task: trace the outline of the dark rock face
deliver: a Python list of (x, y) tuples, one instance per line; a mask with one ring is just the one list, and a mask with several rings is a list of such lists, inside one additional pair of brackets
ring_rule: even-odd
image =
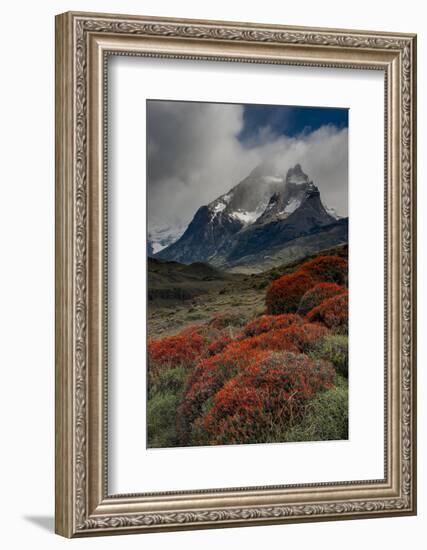
[(233, 244), (232, 248), (227, 255), (227, 260), (231, 263), (244, 256), (256, 254), (257, 252), (262, 253), (268, 248), (284, 244), (301, 236), (314, 233), (323, 227), (334, 223), (336, 220), (325, 211), (320, 199), (320, 194), (317, 188), (314, 187), (306, 192), (300, 206), (286, 217), (282, 218), (279, 216), (273, 217), (266, 223), (260, 224), (256, 223), (240, 233), (233, 240)]
[(268, 166), (259, 166), (246, 178), (227, 193), (206, 206), (200, 207), (186, 230), (180, 239), (157, 254), (156, 257), (188, 264), (196, 261), (209, 262), (215, 265), (227, 267), (237, 263), (241, 264), (245, 256), (265, 255), (268, 249), (286, 245), (299, 237), (314, 235), (326, 227), (335, 224), (338, 220), (326, 210), (322, 202), (319, 190), (304, 172), (299, 164), (287, 171), (286, 177), (271, 172)]
[(227, 267), (239, 271), (239, 270), (250, 271), (259, 273), (268, 269), (318, 253), (339, 246), (348, 245), (348, 218), (341, 218), (328, 225), (323, 226), (310, 233), (302, 235), (286, 242), (275, 246), (270, 246), (261, 251), (257, 249), (253, 255), (249, 254), (232, 260), (228, 259)]
[(202, 206), (197, 211), (192, 221), (183, 235), (178, 241), (160, 252), (155, 256), (163, 259), (174, 260), (183, 263), (191, 263), (199, 261), (203, 262), (209, 260), (223, 244), (243, 227), (243, 223), (223, 212), (217, 212), (213, 211), (207, 206)]

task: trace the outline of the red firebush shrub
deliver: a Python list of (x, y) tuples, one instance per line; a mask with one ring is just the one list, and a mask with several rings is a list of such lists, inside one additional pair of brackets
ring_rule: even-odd
[(179, 367), (178, 366), (192, 367), (206, 350), (213, 334), (209, 334), (207, 327), (200, 325), (195, 325), (187, 328), (175, 335), (162, 338), (157, 340), (151, 339), (148, 342), (148, 358), (149, 362), (158, 366)]
[(318, 283), (333, 283), (339, 285), (346, 285), (348, 278), (348, 264), (347, 260), (338, 256), (320, 256), (304, 264), (296, 271), (290, 274), (285, 275), (273, 281), (267, 291), (266, 298), (266, 302), (267, 312), (275, 315), (279, 314), (296, 312), (304, 295)]
[(347, 291), (337, 296), (325, 300), (306, 315), (306, 320), (310, 322), (320, 322), (335, 332), (346, 333), (348, 332), (348, 291)]
[[(239, 342), (241, 349), (250, 350), (254, 350), (283, 351), (289, 351), (297, 353), (299, 350), (297, 346), (291, 339), (287, 337), (287, 329), (275, 329), (256, 336), (249, 337)], [(230, 345), (227, 349), (231, 347)]]
[(327, 335), (329, 331), (324, 325), (317, 323), (306, 322), (300, 325), (293, 325), (284, 330), (282, 335), (285, 341), (294, 344), (300, 352), (305, 353), (311, 350), (318, 341), (320, 339)]
[(255, 336), (251, 336), (239, 341), (233, 340), (221, 350), (221, 346), (226, 343), (226, 339), (213, 342), (208, 349), (208, 354), (214, 352), (217, 345), (220, 351), (214, 355), (201, 360), (189, 375), (185, 396), (179, 410), (181, 438), (185, 439), (190, 434), (192, 424), (202, 412), (216, 392), (230, 379), (254, 365), (264, 360), (273, 353), (282, 352), (298, 354), (309, 350), (316, 341), (328, 333), (328, 329), (324, 325), (299, 321), (284, 328), (271, 330)]
[(308, 290), (314, 286), (315, 281), (308, 273), (299, 270), (293, 273), (285, 275), (273, 281), (267, 291), (266, 298), (267, 313), (274, 314), (292, 313), (297, 311), (301, 298)]
[(222, 334), (208, 346), (206, 355), (211, 356), (216, 355), (222, 352), (234, 339), (228, 334)]
[(246, 324), (242, 332), (242, 337), (256, 336), (274, 329), (283, 329), (288, 327), (293, 324), (301, 324), (303, 321), (299, 315), (293, 314), (283, 314), (279, 315), (263, 315)]
[(269, 435), (274, 436), (274, 432), (300, 416), (304, 403), (318, 392), (332, 386), (335, 375), (333, 367), (325, 361), (314, 361), (305, 355), (286, 352), (273, 354), (250, 365), (226, 382), (211, 400), (211, 407), (195, 422), (200, 432), (206, 434), (210, 444), (225, 444), (254, 443), (267, 440)]
[(298, 308), (298, 314), (304, 316), (315, 307), (319, 305), (324, 300), (342, 293), (346, 290), (344, 287), (335, 283), (322, 282), (317, 284), (306, 292), (301, 299)]
[(305, 273), (313, 279), (317, 281), (335, 283), (341, 285), (346, 285), (348, 280), (348, 263), (346, 259), (338, 256), (319, 256), (302, 265), (299, 270)]
[[(274, 352), (282, 352), (286, 351), (296, 353), (305, 353), (311, 349), (318, 339), (322, 338), (330, 331), (323, 324), (317, 323), (304, 322), (293, 324), (283, 329), (274, 329), (260, 334), (256, 336), (245, 338), (238, 343), (241, 350), (266, 350)], [(231, 343), (226, 349), (228, 350), (235, 345)]]
[(184, 442), (188, 439), (191, 429), (191, 425), (195, 418), (199, 416), (205, 403), (209, 399), (220, 389), (227, 379), (234, 377), (240, 370), (267, 357), (269, 352), (262, 350), (252, 349), (246, 344), (238, 342), (233, 342), (220, 353), (212, 357), (202, 359), (193, 370), (189, 377), (184, 398), (178, 410), (178, 415), (179, 419), (178, 428), (181, 438)]

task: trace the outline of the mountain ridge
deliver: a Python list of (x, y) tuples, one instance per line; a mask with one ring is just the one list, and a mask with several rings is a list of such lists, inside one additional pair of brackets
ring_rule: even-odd
[[(232, 267), (237, 263), (241, 264), (245, 256), (264, 255), (268, 249), (280, 246), (286, 247), (289, 243), (301, 237), (314, 234), (340, 221), (331, 209), (324, 206), (318, 188), (303, 170), (299, 163), (288, 170), (285, 176), (267, 165), (259, 165), (244, 179), (228, 191), (210, 203), (199, 208), (187, 228), (178, 240), (158, 252), (154, 257), (162, 259), (177, 261), (186, 264), (201, 261), (223, 268)], [(328, 245), (342, 244), (344, 236), (341, 232), (340, 241), (336, 243), (332, 240)]]

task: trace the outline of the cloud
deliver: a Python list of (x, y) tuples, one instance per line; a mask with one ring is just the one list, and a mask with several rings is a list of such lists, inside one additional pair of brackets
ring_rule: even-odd
[(325, 125), (315, 131), (295, 137), (278, 136), (266, 125), (258, 133), (254, 142), (244, 145), (237, 139), (244, 125), (242, 105), (159, 101), (149, 101), (148, 106), (148, 205), (149, 225), (159, 227), (187, 225), (199, 207), (210, 202), (238, 183), (257, 165), (267, 161), (275, 164), (278, 172), (286, 173), (287, 169), (298, 162), (318, 186), (325, 203), (334, 208), (342, 215), (347, 215), (348, 130)]

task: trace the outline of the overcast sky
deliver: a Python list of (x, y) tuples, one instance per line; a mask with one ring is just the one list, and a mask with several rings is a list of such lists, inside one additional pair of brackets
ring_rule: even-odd
[(199, 206), (209, 203), (241, 181), (255, 166), (267, 160), (273, 160), (282, 174), (299, 161), (303, 169), (320, 189), (322, 199), (327, 206), (335, 208), (340, 215), (347, 215), (348, 183), (348, 111), (343, 109), (223, 104), (209, 103), (160, 101), (148, 100), (147, 105), (148, 174), (148, 215), (149, 227), (171, 227), (188, 225)]

